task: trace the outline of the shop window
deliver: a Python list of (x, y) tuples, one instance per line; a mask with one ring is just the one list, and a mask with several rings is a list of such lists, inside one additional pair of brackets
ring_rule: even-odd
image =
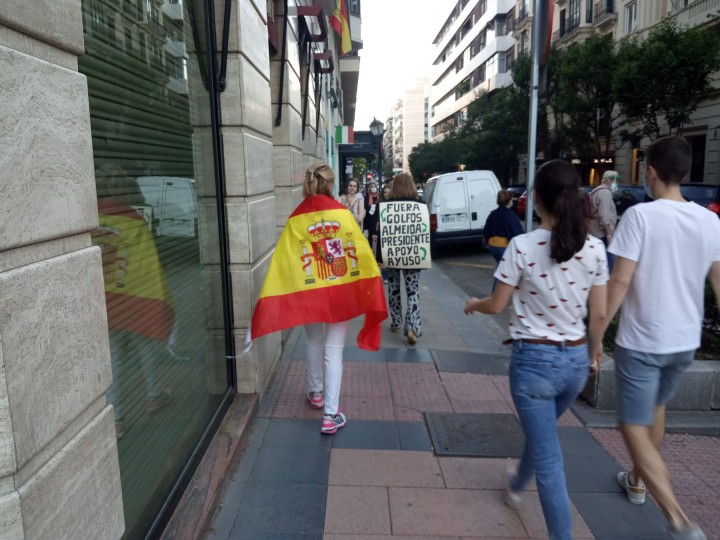
[[(78, 58), (78, 69), (87, 79), (100, 227), (92, 233), (93, 244), (101, 249), (113, 377), (106, 399), (115, 412), (126, 533), (125, 539), (144, 539), (229, 388), (224, 344), (225, 332), (218, 261), (220, 245), (215, 196), (214, 152), (209, 128), (211, 120), (205, 23), (205, 1), (182, 0), (183, 22), (161, 25), (129, 17), (123, 11), (128, 3), (159, 21), (158, 1), (116, 2), (82, 0), (85, 54)], [(163, 55), (163, 45), (182, 41), (183, 56)], [(122, 31), (115, 32), (115, 19), (122, 20)]]

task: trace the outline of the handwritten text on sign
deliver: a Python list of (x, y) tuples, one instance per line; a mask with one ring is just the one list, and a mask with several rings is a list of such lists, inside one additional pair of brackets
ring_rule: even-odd
[(379, 217), (382, 257), (386, 266), (390, 268), (414, 269), (431, 268), (429, 213), (426, 205), (415, 201), (388, 201), (380, 203)]

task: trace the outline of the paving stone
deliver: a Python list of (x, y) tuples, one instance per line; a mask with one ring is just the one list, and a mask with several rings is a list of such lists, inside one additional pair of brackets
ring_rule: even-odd
[(343, 360), (351, 362), (357, 361), (358, 362), (385, 362), (386, 360), (385, 353), (383, 348), (377, 351), (370, 351), (362, 349), (356, 346), (345, 346), (343, 353)]
[(493, 375), (507, 375), (509, 363), (509, 354), (493, 355), (463, 351), (438, 350), (434, 348), (433, 352), (438, 370), (442, 372), (473, 373)]
[(391, 527), (387, 488), (383, 487), (351, 486), (329, 486), (325, 519), (325, 532), (330, 533), (371, 535), (376, 534), (392, 534)]
[(400, 406), (395, 405), (395, 417), (397, 421), (413, 422), (424, 421), (424, 416), (422, 410), (418, 409)]
[(400, 439), (397, 424), (393, 422), (370, 421), (364, 420), (349, 420), (347, 426), (339, 431), (331, 437), (326, 437), (332, 440), (332, 448), (357, 449), (400, 450)]
[(635, 540), (650, 539), (654, 540), (667, 538), (666, 527), (666, 520), (653, 504), (635, 505), (629, 503), (626, 498), (620, 494), (600, 493), (581, 493), (577, 492), (571, 494), (571, 500), (597, 539), (631, 539)]
[(432, 444), (425, 422), (397, 422), (400, 441), (400, 450), (427, 451), (432, 451)]
[(433, 360), (432, 356), (429, 350), (420, 348), (387, 348), (385, 351), (385, 357), (387, 362), (414, 363), (431, 363)]
[(703, 496), (698, 496), (678, 495), (678, 500), (688, 514), (689, 518), (699, 524), (708, 538), (712, 539), (716, 539), (720, 538), (720, 522), (718, 509), (720, 509), (720, 497), (714, 496), (707, 497)]
[[(496, 458), (438, 457), (445, 484), (447, 488), (494, 490), (504, 490), (507, 485), (507, 467), (515, 468), (517, 460)], [(526, 489), (531, 490), (536, 489), (534, 479)]]
[(343, 380), (340, 397), (342, 403), (347, 396), (366, 397), (373, 397), (391, 399), (391, 387), (389, 378), (387, 365), (383, 363), (354, 362), (356, 363), (348, 363), (343, 365)]
[[(548, 532), (539, 497), (537, 492), (528, 492), (523, 494), (522, 500), (517, 506), (517, 512), (529, 536), (540, 538), (547, 538)], [(592, 533), (582, 517), (573, 505), (572, 510), (573, 529), (572, 536), (575, 540), (586, 539), (594, 539), (595, 537)]]
[(363, 450), (333, 449), (330, 464), (329, 485), (342, 485), (414, 487), (444, 487), (443, 479), (437, 459), (430, 452), (419, 452), (388, 450)]
[(274, 418), (269, 421), (263, 444), (263, 449), (273, 446), (298, 447), (308, 447), (312, 448), (329, 449), (332, 445), (332, 439), (320, 433), (320, 415), (317, 419), (309, 420), (287, 419)]
[(586, 493), (622, 493), (622, 489), (617, 483), (616, 477), (619, 470), (618, 464), (610, 457), (597, 454), (586, 456), (564, 454), (564, 462), (568, 492), (573, 493), (579, 492)]
[(267, 484), (280, 484), (327, 485), (330, 460), (330, 448), (319, 448), (303, 446), (263, 446), (255, 461), (249, 482), (254, 485)]
[[(374, 535), (370, 536), (364, 535), (342, 535), (326, 534), (323, 540), (463, 540), (459, 537), (437, 536), (408, 536), (386, 535)], [(524, 538), (523, 540), (528, 540)]]
[(256, 539), (264, 535), (268, 537), (274, 534), (296, 535), (305, 534), (322, 534), (325, 515), (325, 506), (327, 486), (313, 485), (288, 485), (276, 484), (258, 485), (246, 484), (242, 489), (243, 494), (229, 538)]
[(568, 455), (585, 456), (589, 457), (594, 456), (608, 457), (608, 454), (591, 434), (581, 427), (558, 427), (558, 435), (564, 455)]
[[(435, 367), (431, 364), (405, 364), (393, 363), (388, 365), (388, 372), (392, 391), (392, 395), (395, 405), (421, 411), (452, 411), (452, 407)], [(401, 419), (396, 414), (397, 420)]]
[(348, 418), (348, 426), (352, 422), (359, 420), (376, 421), (393, 421), (396, 419), (394, 405), (391, 397), (377, 398), (379, 397), (366, 397), (346, 395), (341, 391), (341, 408)]
[(501, 491), (477, 490), (401, 488), (390, 487), (389, 494), (393, 533), (401, 535), (412, 535), (493, 536), (509, 536), (526, 537), (525, 529), (517, 513), (502, 504)]

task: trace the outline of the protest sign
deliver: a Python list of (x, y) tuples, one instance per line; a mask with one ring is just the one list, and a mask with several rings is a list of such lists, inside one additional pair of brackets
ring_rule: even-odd
[(429, 213), (426, 205), (416, 201), (391, 200), (379, 203), (379, 219), (382, 259), (388, 268), (414, 269), (431, 268)]

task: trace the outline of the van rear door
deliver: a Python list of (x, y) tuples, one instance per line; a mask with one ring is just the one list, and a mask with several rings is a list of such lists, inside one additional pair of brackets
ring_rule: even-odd
[(497, 191), (498, 193), (497, 181), (489, 175), (469, 175), (468, 187), (470, 206), (470, 226), (471, 230), (482, 230), (489, 214), (497, 207)]
[(469, 212), (468, 199), (466, 189), (465, 173), (451, 173), (438, 179), (433, 198), (433, 209), (437, 215), (437, 232), (449, 232), (465, 230), (469, 230)]

